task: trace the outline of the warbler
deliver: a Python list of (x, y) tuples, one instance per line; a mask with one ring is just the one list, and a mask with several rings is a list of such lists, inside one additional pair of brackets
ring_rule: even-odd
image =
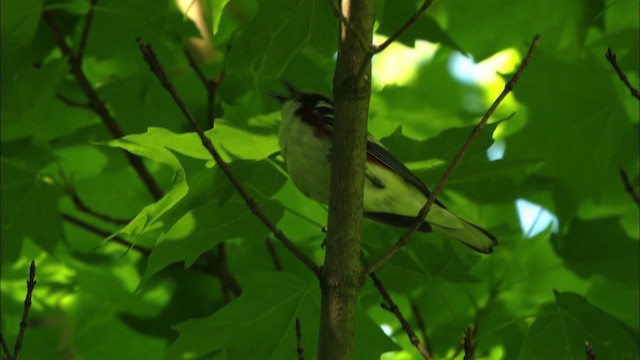
[[(304, 195), (321, 203), (328, 204), (330, 183), (331, 140), (333, 129), (333, 103), (331, 99), (320, 94), (303, 92), (288, 83), (283, 83), (289, 94), (270, 93), (282, 106), (282, 121), (279, 132), (279, 143), (287, 170), (294, 184)], [(365, 215), (370, 219), (396, 226), (410, 227), (431, 193), (424, 183), (401, 162), (388, 151), (382, 143), (369, 134), (367, 141), (367, 153), (365, 169), (364, 198)], [(425, 232), (430, 232), (432, 227), (458, 240), (467, 246), (481, 253), (491, 253), (497, 242), (495, 237), (487, 231), (462, 219), (448, 210), (440, 201), (436, 200), (419, 230)]]

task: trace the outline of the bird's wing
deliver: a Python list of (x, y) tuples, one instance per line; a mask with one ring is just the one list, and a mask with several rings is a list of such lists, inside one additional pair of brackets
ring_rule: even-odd
[[(427, 198), (432, 194), (423, 182), (400, 161), (393, 156), (378, 140), (369, 135), (367, 143), (367, 154), (377, 161), (402, 177), (406, 181), (422, 192)], [(444, 208), (446, 208), (441, 202), (436, 199), (435, 203)]]

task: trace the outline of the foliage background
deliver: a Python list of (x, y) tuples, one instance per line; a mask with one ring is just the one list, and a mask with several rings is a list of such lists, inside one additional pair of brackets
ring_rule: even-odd
[[(295, 317), (300, 317), (305, 354), (310, 359), (315, 353), (320, 299), (316, 279), (273, 239), (283, 270), (277, 272), (265, 242), (269, 235), (216, 168), (167, 94), (149, 71), (134, 42), (137, 35), (153, 45), (184, 100), (205, 127), (207, 114), (207, 92), (181, 50), (200, 32), (172, 1), (98, 0), (85, 52), (84, 70), (127, 137), (114, 141), (99, 118), (90, 110), (66, 105), (58, 95), (81, 103), (86, 101), (41, 16), (43, 9), (53, 10), (74, 50), (78, 46), (89, 2), (84, 0), (2, 1), (2, 158), (2, 332), (11, 345), (18, 332), (29, 260), (37, 260), (38, 277), (22, 359), (173, 359), (181, 357), (215, 359), (291, 359), (296, 357)], [(585, 359), (584, 340), (591, 342), (599, 359), (638, 359), (638, 209), (621, 182), (617, 168), (625, 168), (638, 192), (638, 105), (603, 56), (609, 46), (633, 84), (638, 85), (638, 2), (633, 0), (513, 1), (436, 0), (424, 17), (391, 48), (374, 60), (374, 90), (371, 100), (370, 130), (431, 187), (505, 81), (491, 73), (482, 81), (468, 81), (452, 75), (452, 59), (461, 51), (505, 74), (513, 70), (536, 32), (543, 39), (521, 81), (456, 170), (441, 199), (450, 209), (495, 233), (501, 242), (493, 255), (479, 256), (439, 234), (419, 235), (377, 273), (415, 329), (419, 328), (410, 303), (418, 306), (435, 359), (453, 358), (466, 326), (476, 324), (477, 359)], [(329, 93), (335, 59), (337, 22), (326, 0), (209, 0), (201, 3), (214, 51), (204, 54), (201, 67), (207, 76), (217, 76), (225, 65), (225, 76), (215, 96), (216, 127), (208, 133), (260, 205), (305, 252), (321, 263), (326, 208), (303, 197), (290, 183), (277, 152), (278, 106), (266, 95), (284, 78), (305, 89)], [(380, 308), (381, 297), (369, 283), (361, 294), (355, 348), (356, 359), (410, 359), (418, 356), (394, 316)], [(378, 0), (376, 34), (391, 34), (421, 2)], [(553, 213), (558, 220), (534, 236), (522, 227), (515, 204), (523, 198)], [(367, 221), (363, 247), (368, 258), (383, 251), (402, 231)], [(166, 194), (156, 203), (118, 149), (140, 155)], [(69, 215), (152, 250), (148, 256), (68, 222)], [(77, 210), (67, 190), (71, 182), (84, 203), (100, 212), (131, 221), (120, 227)], [(244, 293), (232, 296), (215, 264), (222, 264), (239, 282)], [(486, 151), (495, 144), (505, 155), (490, 161)]]

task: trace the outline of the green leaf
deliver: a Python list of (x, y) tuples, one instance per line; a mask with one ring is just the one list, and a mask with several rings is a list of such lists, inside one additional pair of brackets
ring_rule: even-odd
[[(1, 111), (3, 120), (1, 124), (3, 141), (16, 139), (29, 136), (40, 139), (51, 139), (67, 135), (80, 128), (96, 123), (90, 114), (85, 111), (70, 108), (56, 99), (56, 91), (67, 72), (67, 65), (64, 60), (58, 59), (46, 63), (39, 68), (28, 67), (14, 68), (2, 81), (3, 101)], [(19, 59), (23, 62), (27, 59)]]
[[(243, 29), (234, 41), (233, 46), (229, 54), (227, 74), (231, 76), (249, 80), (245, 88), (249, 88), (249, 84), (254, 83), (253, 90), (260, 89), (256, 85), (263, 81), (277, 79), (297, 52), (302, 50), (307, 46), (321, 50), (323, 55), (326, 41), (336, 32), (335, 21), (327, 21), (327, 19), (335, 19), (325, 1), (317, 0), (291, 0), (272, 2), (262, 0), (260, 4), (257, 14)], [(331, 37), (334, 42), (336, 37)]]
[[(295, 319), (299, 318), (301, 323), (303, 347), (306, 354), (315, 354), (317, 346), (316, 333), (318, 326), (320, 300), (315, 281), (307, 283), (295, 275), (281, 272), (265, 272), (239, 277), (243, 290), (242, 296), (211, 316), (200, 319), (187, 321), (175, 327), (180, 333), (180, 337), (168, 348), (165, 359), (180, 359), (186, 356), (199, 357), (219, 349), (226, 349), (232, 358), (253, 359), (281, 359), (295, 357), (296, 351)], [(379, 358), (382, 352), (398, 349), (363, 312), (359, 310), (356, 321), (358, 325), (355, 337), (354, 358), (372, 359)], [(251, 339), (252, 347), (246, 346), (247, 339)]]
[[(565, 196), (573, 197), (574, 210), (582, 199), (591, 198), (597, 201), (608, 172), (615, 171), (611, 162), (634, 152), (637, 147), (636, 125), (631, 124), (612, 82), (611, 69), (605, 61), (598, 61), (588, 54), (578, 60), (571, 62), (563, 61), (539, 48), (515, 91), (516, 95), (528, 108), (529, 118), (524, 128), (506, 140), (505, 159), (545, 159), (543, 166), (538, 170), (538, 174), (552, 176), (562, 181), (569, 192)], [(572, 216), (568, 211), (566, 216)]]
[[(146, 280), (158, 271), (170, 264), (183, 261), (186, 267), (190, 267), (201, 254), (213, 248), (218, 244), (224, 241), (239, 239), (250, 242), (256, 242), (261, 241), (268, 236), (269, 231), (249, 209), (243, 201), (231, 201), (222, 207), (214, 202), (194, 209), (189, 216), (182, 221), (178, 221), (168, 232), (165, 236), (161, 236), (150, 255), (145, 276)], [(264, 214), (275, 222), (282, 216), (283, 208), (278, 202), (258, 202)], [(183, 232), (184, 221), (188, 221), (188, 227), (194, 229), (187, 234), (174, 235), (178, 232)]]
[(555, 291), (555, 304), (550, 304), (543, 309), (544, 313), (538, 317), (532, 325), (525, 339), (518, 360), (541, 359), (585, 359), (585, 341), (591, 343), (596, 356), (603, 359), (637, 359), (637, 334), (633, 334), (617, 320), (598, 308), (592, 305), (577, 293)]
[(2, 41), (14, 46), (23, 46), (28, 45), (30, 41), (36, 32), (42, 11), (42, 2), (38, 0), (7, 0), (1, 2), (0, 11), (2, 15), (0, 19), (2, 37)]
[[(308, 284), (293, 275), (284, 273), (260, 273), (239, 278), (243, 289), (242, 296), (211, 316), (195, 320), (190, 320), (175, 327), (181, 336), (168, 348), (165, 359), (182, 359), (187, 354), (193, 357), (202, 356), (215, 350), (227, 348), (238, 351), (246, 347), (246, 339), (250, 339), (254, 345), (250, 352), (243, 351), (246, 359), (279, 359), (295, 354), (295, 320), (297, 316), (302, 316), (301, 322), (304, 329), (317, 328), (317, 320), (311, 322), (311, 312), (316, 308), (318, 299), (314, 297)], [(310, 353), (314, 353), (315, 342), (306, 336), (305, 347)]]
[[(567, 0), (558, 1), (549, 0), (521, 3), (508, 0), (493, 0), (480, 2), (472, 0), (436, 2), (428, 11), (437, 14), (445, 11), (448, 22), (447, 30), (449, 34), (458, 41), (462, 48), (474, 55), (476, 61), (481, 61), (495, 53), (510, 47), (528, 45), (536, 32), (542, 35), (544, 47), (563, 57), (574, 57), (578, 55), (590, 24), (595, 23), (596, 15), (604, 9), (603, 0), (578, 2)], [(550, 9), (567, 16), (548, 16)]]
[[(427, 14), (423, 14), (396, 40), (411, 47), (414, 45), (415, 40), (420, 39), (435, 43), (441, 43), (446, 46), (461, 52), (465, 52), (447, 32), (439, 25), (437, 21)], [(381, 26), (375, 31), (388, 36), (394, 33), (412, 16), (417, 12), (416, 1), (406, 1), (401, 3), (390, 1), (386, 1), (382, 12), (383, 16), (380, 20)]]
[(209, 6), (211, 7), (211, 11), (212, 33), (215, 35), (218, 31), (219, 26), (221, 17), (225, 7), (230, 0), (211, 0)]
[(640, 250), (638, 241), (630, 238), (621, 228), (618, 219), (614, 218), (601, 219), (586, 221), (575, 219), (570, 223), (568, 231), (564, 234), (552, 236), (552, 241), (555, 251), (563, 260), (567, 267), (573, 270), (576, 274), (587, 278), (597, 274), (604, 276), (611, 280), (631, 285), (638, 284), (639, 276), (637, 270), (639, 266), (638, 254)]
[(18, 141), (10, 143), (3, 143), (1, 162), (2, 185), (1, 189), (2, 207), (2, 264), (9, 264), (16, 260), (25, 239), (29, 238), (46, 251), (53, 252), (62, 234), (60, 213), (57, 206), (60, 195), (59, 189), (53, 186), (52, 178), (40, 173), (40, 169), (52, 159), (51, 154), (45, 149), (35, 145), (29, 141)]

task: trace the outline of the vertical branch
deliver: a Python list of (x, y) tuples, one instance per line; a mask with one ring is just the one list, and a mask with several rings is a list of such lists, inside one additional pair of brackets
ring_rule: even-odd
[(296, 322), (295, 327), (296, 331), (297, 347), (298, 356), (298, 360), (304, 360), (304, 352), (302, 340), (301, 335), (301, 326), (300, 321), (298, 317), (296, 317)]
[(24, 308), (22, 318), (20, 324), (20, 328), (16, 342), (14, 348), (13, 360), (17, 360), (21, 351), (24, 337), (26, 330), (28, 326), (28, 316), (31, 305), (32, 294), (36, 284), (35, 275), (36, 277), (36, 265), (33, 259), (30, 265), (29, 279), (27, 281), (27, 292), (26, 297), (24, 303)]
[(429, 352), (421, 342), (406, 319), (402, 314), (397, 306), (378, 278), (375, 273), (371, 273), (370, 276), (374, 283), (374, 285), (378, 290), (382, 296), (385, 302), (381, 304), (384, 309), (394, 314), (401, 324), (403, 329), (409, 338), (410, 341), (416, 348), (425, 360), (431, 360), (432, 358)]
[(91, 0), (90, 6), (87, 14), (85, 19), (85, 23), (83, 28), (80, 42), (79, 47), (77, 53), (77, 58), (80, 63), (83, 58), (86, 45), (90, 28), (93, 20), (94, 11), (97, 0)]
[(0, 335), (0, 341), (2, 349), (4, 353), (3, 359), (12, 359), (12, 356), (7, 343), (1, 332)]
[(371, 43), (374, 18), (374, 0), (342, 0), (342, 13), (350, 26), (346, 26), (344, 21), (340, 23), (338, 54), (333, 87), (335, 119), (332, 140), (332, 150), (329, 213), (325, 260), (320, 279), (322, 293), (318, 360), (339, 360), (352, 358), (353, 340), (355, 329), (355, 315), (358, 295), (365, 278), (362, 274), (360, 261), (361, 243), (361, 230), (363, 215), (363, 193), (368, 113), (370, 90), (370, 62), (367, 66), (366, 75), (359, 79), (357, 75), (361, 65), (367, 56), (367, 51), (361, 48), (361, 43)]
[(212, 142), (205, 134), (190, 111), (186, 106), (183, 100), (177, 93), (175, 88), (157, 58), (150, 44), (145, 44), (139, 37), (136, 40), (145, 60), (156, 77), (172, 98), (183, 114), (188, 122), (196, 132), (202, 144), (211, 156), (244, 201), (247, 206), (252, 212), (274, 235), (285, 247), (316, 275), (320, 275), (320, 268), (301, 250), (266, 216), (260, 207), (247, 191), (239, 180), (231, 171), (228, 165), (221, 156)]
[(640, 94), (638, 90), (632, 86), (628, 79), (622, 70), (619, 66), (617, 62), (617, 58), (614, 52), (609, 48), (608, 48), (605, 56), (616, 72), (621, 80), (629, 90), (631, 95), (640, 101)]
[(465, 332), (464, 341), (463, 339), (464, 356), (464, 360), (474, 360), (475, 347), (474, 340), (474, 328), (472, 327), (468, 327)]
[(413, 235), (424, 222), (426, 217), (437, 197), (444, 188), (449, 178), (470, 146), (504, 98), (512, 91), (524, 70), (525, 70), (540, 40), (540, 35), (536, 34), (525, 57), (516, 71), (505, 85), (503, 90), (492, 104), (466, 140), (450, 163), (429, 197), (428, 201), (422, 208), (416, 217), (411, 227), (399, 238), (397, 242), (393, 245), (383, 254), (369, 265), (365, 270), (366, 274), (373, 272), (399, 250), (406, 245)]
[(585, 341), (586, 359), (587, 360), (596, 360), (596, 355), (593, 349), (592, 345), (589, 341)]
[(418, 330), (419, 330), (422, 336), (426, 349), (429, 354), (433, 353), (431, 342), (426, 332), (426, 326), (420, 311), (415, 301), (411, 299), (411, 307), (413, 315), (416, 320), (418, 326)]
[(640, 206), (640, 197), (636, 191), (627, 174), (623, 167), (619, 167), (619, 173), (625, 188), (627, 192), (638, 206)]
[[(69, 64), (69, 70), (78, 85), (87, 98), (88, 102), (86, 106), (99, 116), (113, 138), (120, 138), (125, 135), (111, 114), (106, 104), (102, 99), (84, 72), (82, 66), (82, 56), (93, 16), (93, 2), (86, 19), (81, 40), (80, 52), (76, 55), (66, 41), (63, 33), (52, 11), (46, 9), (43, 13), (43, 18), (48, 25), (54, 40)], [(140, 158), (130, 153), (123, 150), (128, 161), (143, 182), (154, 199), (159, 200), (163, 195), (163, 190), (156, 182)]]
[(282, 271), (283, 269), (282, 264), (279, 258), (276, 250), (275, 247), (269, 238), (267, 238), (265, 243), (268, 251), (275, 267), (276, 271)]

